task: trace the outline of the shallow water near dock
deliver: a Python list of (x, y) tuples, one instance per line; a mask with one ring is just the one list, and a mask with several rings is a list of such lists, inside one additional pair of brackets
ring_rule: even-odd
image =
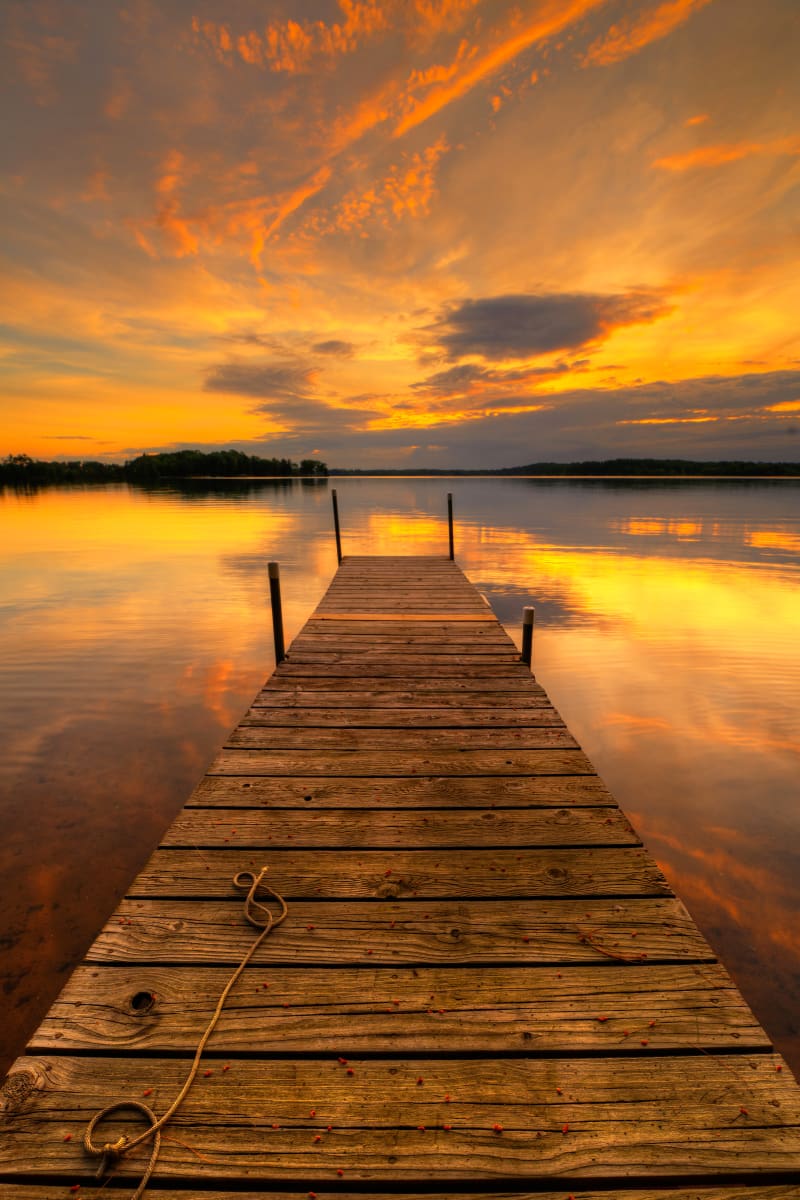
[(794, 1071), (800, 1076), (800, 937), (796, 925), (800, 902), (800, 481), (557, 480), (459, 477), (205, 482), (146, 490), (120, 486), (0, 492), (0, 737), (0, 806), (4, 835), (0, 848), (0, 980), (5, 1018), (0, 1029), (0, 1073), (17, 1054), (273, 666), (266, 561), (280, 562), (287, 644), (305, 622), (336, 571), (330, 489), (338, 490), (344, 554), (447, 554), (447, 491), (454, 497), (457, 560), (518, 642), (522, 605), (535, 605), (534, 671)]

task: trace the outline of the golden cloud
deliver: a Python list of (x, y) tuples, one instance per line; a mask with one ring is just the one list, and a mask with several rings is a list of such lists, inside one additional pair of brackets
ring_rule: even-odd
[(450, 149), (443, 135), (433, 144), (422, 151), (406, 157), (400, 164), (393, 165), (385, 176), (370, 188), (350, 190), (328, 213), (321, 212), (309, 218), (300, 232), (321, 235), (362, 230), (369, 224), (375, 222), (386, 228), (396, 221), (406, 218), (419, 218), (427, 215), (436, 190), (436, 170), (438, 162)]
[(800, 155), (800, 138), (785, 138), (766, 142), (744, 142), (704, 146), (685, 152), (663, 157), (653, 161), (652, 167), (679, 172), (697, 168), (718, 166), (756, 155)]
[(666, 36), (690, 18), (694, 13), (707, 6), (712, 0), (668, 0), (658, 6), (643, 13), (626, 18), (610, 28), (606, 34), (591, 45), (583, 60), (583, 65), (609, 65), (623, 60), (637, 53), (651, 43)]
[(562, 0), (559, 4), (552, 1), (539, 6), (537, 17), (520, 28), (512, 28), (489, 50), (477, 56), (471, 54), (463, 56), (471, 64), (449, 81), (436, 85), (424, 99), (416, 100), (410, 95), (406, 98), (404, 114), (395, 128), (394, 135), (399, 137), (428, 119), (506, 66), (522, 52), (537, 43), (546, 40), (601, 4), (604, 0)]

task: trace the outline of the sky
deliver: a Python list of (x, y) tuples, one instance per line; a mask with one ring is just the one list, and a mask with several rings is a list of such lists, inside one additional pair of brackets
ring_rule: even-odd
[(800, 443), (800, 7), (795, 0), (85, 0), (5, 0), (0, 7), (0, 378), (0, 454), (123, 461), (147, 451), (233, 447), (250, 454), (320, 459), (335, 467), (484, 468), (629, 456), (799, 461)]

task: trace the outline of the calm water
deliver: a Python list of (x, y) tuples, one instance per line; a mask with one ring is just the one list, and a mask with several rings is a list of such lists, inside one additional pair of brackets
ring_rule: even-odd
[[(536, 605), (535, 671), (784, 1054), (800, 1073), (800, 937), (797, 926), (800, 892), (800, 489), (798, 482), (579, 482), (456, 478), (452, 480), (337, 479), (345, 553), (447, 553), (446, 491), (454, 492), (457, 559), (516, 637), (523, 603)], [(0, 494), (0, 812), (2, 816), (0, 930), (4, 1002), (0, 1071), (22, 1045), (273, 665), (264, 565), (272, 558), (281, 563), (287, 639), (303, 624), (336, 569), (328, 483), (289, 482), (144, 492), (121, 487)]]

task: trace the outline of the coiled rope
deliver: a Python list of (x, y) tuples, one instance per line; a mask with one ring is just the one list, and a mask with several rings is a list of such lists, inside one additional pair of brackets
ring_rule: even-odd
[[(248, 923), (260, 931), (242, 960), (236, 968), (221, 993), (215, 1011), (200, 1039), (187, 1077), (177, 1096), (163, 1115), (159, 1118), (148, 1105), (135, 1100), (117, 1102), (98, 1112), (90, 1121), (84, 1134), (83, 1144), (87, 1154), (102, 1158), (96, 1177), (101, 1180), (116, 1163), (138, 1146), (151, 1139), (153, 1143), (150, 1159), (140, 1182), (129, 1200), (141, 1200), (157, 1162), (161, 1144), (161, 1130), (172, 1118), (185, 1098), (196, 1076), (204, 1050), (218, 1021), (230, 992), (265, 938), (284, 921), (289, 912), (284, 898), (262, 881), (269, 868), (263, 867), (258, 875), (250, 871), (242, 871), (233, 877), (233, 886), (241, 890), (248, 889), (244, 904), (244, 916)], [(123, 1134), (115, 1143), (107, 1142), (99, 1146), (94, 1143), (93, 1136), (98, 1125), (112, 1114), (122, 1111), (136, 1111), (145, 1116), (150, 1126), (132, 1140)], [(259, 902), (258, 895), (271, 898), (280, 908), (276, 916), (267, 905)]]

